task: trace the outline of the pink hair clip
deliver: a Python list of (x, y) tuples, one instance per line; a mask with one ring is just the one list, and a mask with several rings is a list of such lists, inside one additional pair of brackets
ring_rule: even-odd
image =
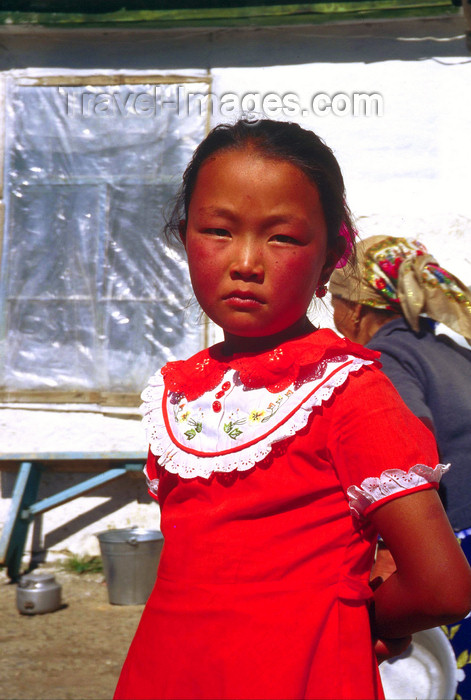
[(347, 263), (349, 259), (353, 249), (353, 239), (358, 236), (358, 232), (353, 227), (351, 233), (345, 222), (343, 222), (339, 230), (339, 236), (341, 236), (345, 239), (346, 243), (346, 247), (344, 252), (342, 256), (336, 264), (336, 268), (340, 268), (344, 267)]

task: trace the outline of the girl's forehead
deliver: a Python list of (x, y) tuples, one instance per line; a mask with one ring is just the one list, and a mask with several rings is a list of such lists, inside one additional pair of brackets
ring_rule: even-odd
[(245, 180), (269, 180), (273, 181), (276, 179), (285, 181), (290, 180), (303, 181), (305, 185), (313, 188), (317, 193), (317, 186), (299, 165), (293, 162), (289, 158), (270, 154), (249, 143), (241, 148), (226, 148), (211, 154), (201, 165), (195, 183), (195, 190), (199, 181), (231, 177), (235, 177), (234, 186), (239, 185)]

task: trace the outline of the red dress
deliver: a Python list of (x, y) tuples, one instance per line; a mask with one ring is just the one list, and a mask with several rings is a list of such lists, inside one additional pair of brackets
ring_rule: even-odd
[(143, 395), (151, 451), (146, 469), (151, 494), (158, 496), (162, 511), (161, 528), (165, 538), (156, 584), (147, 604), (121, 674), (114, 698), (232, 698), (236, 699), (315, 698), (383, 698), (383, 694), (373, 650), (368, 613), (371, 592), (368, 583), (377, 534), (368, 522), (368, 513), (384, 500), (436, 485), (441, 472), (431, 434), (405, 406), (387, 378), (377, 369), (377, 354), (340, 338), (326, 329), (285, 343), (275, 350), (257, 355), (224, 357), (218, 345), (184, 362), (171, 363), (155, 375)]

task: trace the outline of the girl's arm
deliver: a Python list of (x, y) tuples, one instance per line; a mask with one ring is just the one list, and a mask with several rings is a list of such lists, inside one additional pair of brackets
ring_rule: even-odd
[(390, 550), (398, 569), (374, 591), (374, 607), (372, 613), (373, 634), (382, 639), (405, 637), (417, 631), (457, 621), (465, 617), (471, 608), (471, 570), (450, 525), (437, 493), (433, 488), (398, 497), (377, 508), (368, 516)]

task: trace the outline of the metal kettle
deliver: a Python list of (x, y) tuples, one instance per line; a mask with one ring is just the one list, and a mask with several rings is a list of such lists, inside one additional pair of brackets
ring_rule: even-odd
[(17, 594), (16, 598), (18, 611), (23, 614), (31, 615), (52, 612), (61, 607), (61, 588), (60, 584), (56, 582), (54, 575), (47, 573), (34, 572), (22, 576), (17, 585)]

